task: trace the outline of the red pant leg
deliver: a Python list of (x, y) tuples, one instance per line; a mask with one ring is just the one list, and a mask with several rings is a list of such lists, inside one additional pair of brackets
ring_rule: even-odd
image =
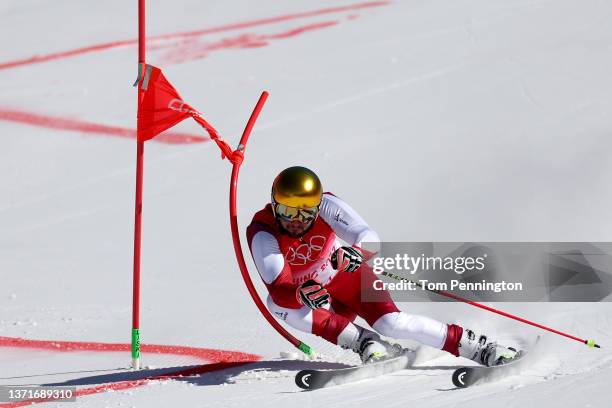
[(337, 344), (338, 336), (350, 322), (348, 318), (337, 313), (333, 313), (326, 309), (314, 309), (312, 312), (313, 321), (312, 322), (312, 333), (325, 339), (330, 342)]
[(330, 311), (345, 317), (350, 321), (354, 321), (358, 314), (351, 308), (341, 303), (338, 299), (332, 298), (331, 303)]
[(372, 325), (384, 314), (396, 312), (400, 311), (395, 304), (390, 295), (387, 291), (378, 291), (373, 288), (373, 281), (379, 280), (370, 267), (366, 264), (362, 264), (360, 268), (354, 272), (339, 272), (326, 288), (331, 297), (342, 303), (346, 307), (367, 321), (368, 325)]

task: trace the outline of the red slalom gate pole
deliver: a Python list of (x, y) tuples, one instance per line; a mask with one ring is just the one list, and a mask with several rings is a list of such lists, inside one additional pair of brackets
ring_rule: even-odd
[(237, 148), (236, 153), (240, 155), (240, 159), (233, 161), (233, 165), (230, 186), (230, 222), (235, 253), (241, 272), (243, 279), (252, 298), (259, 310), (273, 328), (293, 345), (310, 357), (315, 353), (310, 346), (298, 339), (286, 330), (271, 314), (261, 300), (254, 286), (249, 274), (244, 257), (241, 246), (238, 227), (236, 204), (237, 198), (237, 185), (239, 172), (246, 147), (251, 131), (268, 96), (268, 92), (263, 92), (258, 101), (248, 121)]
[[(142, 208), (143, 174), (144, 154), (144, 142), (137, 138), (136, 181), (135, 204), (134, 243), (133, 274), (132, 330), (131, 335), (131, 344), (132, 366), (135, 369), (139, 369), (140, 365), (140, 282), (141, 256), (141, 242)], [(146, 37), (145, 24), (145, 0), (138, 0), (138, 14), (139, 34), (138, 61), (140, 72), (144, 72), (145, 66)], [(137, 95), (138, 107), (144, 96), (144, 92), (139, 81)]]
[(469, 300), (445, 291), (437, 290), (433, 290), (425, 288), (419, 283), (388, 272), (382, 272), (382, 275), (390, 277), (394, 279), (412, 283), (430, 292), (449, 298), (486, 310), (521, 322), (571, 339), (582, 343), (592, 348), (601, 348), (601, 346), (591, 339), (583, 339), (563, 332), (540, 324), (520, 317), (485, 305), (474, 301)]

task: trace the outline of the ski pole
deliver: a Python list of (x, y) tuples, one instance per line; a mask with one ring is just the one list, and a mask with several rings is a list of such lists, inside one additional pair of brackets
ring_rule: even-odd
[(429, 289), (419, 283), (391, 273), (384, 271), (380, 274), (400, 281), (409, 282), (423, 289), (458, 301), (501, 315), (544, 330), (581, 342), (591, 348), (595, 347), (598, 348), (602, 348), (592, 339), (583, 339), (551, 328), (528, 320), (494, 308), (485, 305), (474, 301), (469, 300), (445, 291)]

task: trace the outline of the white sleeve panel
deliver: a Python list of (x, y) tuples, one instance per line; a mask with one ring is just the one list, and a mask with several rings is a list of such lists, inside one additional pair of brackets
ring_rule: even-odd
[(370, 228), (366, 222), (360, 217), (358, 213), (345, 202), (337, 197), (330, 194), (324, 194), (322, 200), (320, 207), (320, 215), (323, 219), (334, 231), (341, 239), (352, 245), (359, 245), (363, 242), (381, 242), (378, 234)]
[(292, 327), (303, 332), (312, 333), (313, 321), (313, 309), (304, 306), (299, 309), (294, 309), (286, 308), (276, 305), (270, 296), (267, 296), (266, 301), (268, 310), (274, 314), (277, 318), (285, 321)]
[(276, 238), (270, 233), (263, 231), (259, 231), (253, 237), (251, 245), (251, 250), (255, 264), (260, 275), (266, 284), (270, 284), (277, 278), (282, 271), (284, 267), (285, 260), (280, 250)]

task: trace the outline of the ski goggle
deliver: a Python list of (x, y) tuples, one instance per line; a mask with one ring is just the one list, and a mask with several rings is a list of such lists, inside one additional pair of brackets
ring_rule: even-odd
[(319, 207), (303, 208), (299, 208), (291, 207), (278, 203), (274, 203), (274, 210), (275, 214), (279, 219), (287, 221), (299, 220), (300, 222), (305, 223), (309, 222), (313, 220), (317, 217), (319, 211)]

